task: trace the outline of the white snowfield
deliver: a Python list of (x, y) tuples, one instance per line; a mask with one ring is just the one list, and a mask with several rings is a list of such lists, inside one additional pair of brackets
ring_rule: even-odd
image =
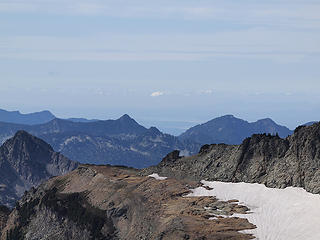
[(154, 173), (150, 175), (147, 176), (154, 178), (158, 180), (164, 180), (168, 178), (166, 177), (160, 177), (158, 174)]
[(231, 217), (247, 218), (249, 222), (253, 223), (257, 228), (253, 230), (247, 230), (242, 232), (253, 234), (258, 240), (320, 240), (320, 195), (308, 193), (304, 189), (291, 187), (284, 189), (278, 189), (268, 188), (261, 184), (237, 183), (229, 183), (202, 181), (203, 185), (214, 189), (208, 190), (202, 187), (191, 190), (192, 192), (187, 196), (215, 196), (219, 199), (225, 201), (233, 199), (239, 200), (240, 204), (244, 205), (250, 208), (250, 214), (236, 214)]

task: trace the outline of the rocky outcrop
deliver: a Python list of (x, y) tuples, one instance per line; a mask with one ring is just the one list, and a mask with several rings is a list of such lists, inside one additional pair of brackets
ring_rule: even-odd
[(204, 145), (198, 154), (190, 157), (178, 158), (176, 152), (172, 158), (172, 154), (167, 157), (157, 166), (148, 168), (143, 171), (144, 175), (154, 172), (164, 176), (173, 176), (181, 179), (204, 180), (212, 180), (230, 182), (262, 183), (269, 187), (283, 188), (288, 186), (303, 187), (308, 191), (314, 193), (320, 193), (320, 123), (316, 123), (311, 126), (303, 126), (299, 127), (295, 130), (293, 135), (283, 139), (278, 136), (263, 134), (253, 135), (252, 137), (245, 139), (241, 145), (228, 145), (222, 144)]
[[(175, 179), (158, 180), (147, 176), (138, 176), (138, 170), (123, 167), (97, 166), (83, 165), (74, 171), (66, 175), (50, 179), (39, 187), (26, 193), (9, 216), (6, 226), (2, 231), (2, 239), (44, 239), (52, 240), (75, 239), (107, 239), (111, 240), (148, 239), (178, 240), (187, 239), (225, 239), (240, 240), (253, 239), (251, 235), (240, 233), (238, 231), (255, 228), (247, 220), (238, 218), (223, 218), (220, 214), (229, 215), (236, 213), (246, 213), (249, 209), (233, 201), (223, 202), (213, 197), (185, 197), (197, 183), (190, 181), (179, 181)], [(209, 220), (212, 216), (216, 219)]]
[(14, 137), (6, 141), (0, 148), (0, 204), (12, 207), (16, 201), (22, 196), (24, 192), (34, 186), (38, 185), (45, 180), (51, 177), (64, 174), (76, 168), (78, 163), (71, 161), (59, 153), (55, 152), (50, 145), (39, 139), (23, 131), (18, 131)]

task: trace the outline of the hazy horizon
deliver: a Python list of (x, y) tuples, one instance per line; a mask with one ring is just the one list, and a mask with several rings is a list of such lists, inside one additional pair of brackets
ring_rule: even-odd
[(84, 118), (90, 120), (113, 120), (117, 119), (121, 117), (125, 114), (127, 114), (135, 120), (140, 124), (148, 128), (151, 127), (156, 127), (163, 132), (168, 133), (174, 135), (179, 135), (191, 127), (201, 124), (205, 123), (213, 119), (221, 117), (227, 115), (232, 115), (237, 118), (247, 121), (250, 123), (267, 118), (270, 118), (280, 125), (287, 127), (291, 130), (293, 130), (297, 127), (303, 124), (315, 121), (320, 121), (316, 119), (300, 123), (292, 127), (288, 125), (279, 123), (272, 118), (268, 116), (261, 118), (259, 118), (252, 120), (245, 119), (231, 113), (222, 115), (212, 116), (211, 118), (198, 120), (168, 119), (162, 118), (164, 119), (155, 119), (144, 117), (137, 117), (131, 114), (127, 113), (122, 113), (119, 115), (114, 114), (109, 116), (106, 113), (105, 117), (100, 118), (96, 117), (89, 117), (84, 114), (80, 116), (62, 115), (58, 115), (54, 112), (48, 109), (44, 109), (36, 111), (26, 112), (22, 111), (19, 109), (7, 110), (9, 109), (4, 109), (0, 107), (0, 110), (13, 111), (17, 111), (22, 114), (26, 114), (45, 111), (48, 111), (56, 117), (61, 119), (76, 118)]
[(62, 118), (79, 117), (105, 119), (116, 118), (125, 113), (140, 121), (151, 122), (162, 121), (188, 123), (201, 123), (222, 115), (231, 114), (251, 122), (267, 117), (292, 129), (303, 123), (320, 120), (320, 69), (320, 3), (310, 0), (253, 1), (249, 0), (240, 1), (192, 0), (183, 1), (175, 0), (154, 1), (140, 0), (135, 1), (89, 0), (46, 0), (42, 1), (2, 0), (0, 4), (0, 92), (1, 108), (8, 110), (19, 110), (25, 113), (47, 109)]

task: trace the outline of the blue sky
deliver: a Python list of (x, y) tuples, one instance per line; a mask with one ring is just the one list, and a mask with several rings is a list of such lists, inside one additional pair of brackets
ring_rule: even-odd
[(224, 114), (232, 114), (250, 121), (268, 117), (292, 128), (306, 121), (320, 120), (320, 63), (320, 1), (303, 0), (259, 0), (226, 0), (222, 1), (208, 0), (139, 0), (135, 1), (123, 0), (112, 1), (108, 0), (0, 0), (0, 92), (1, 108), (30, 112), (47, 109), (62, 117), (115, 118), (126, 112), (144, 122), (163, 121), (202, 122)]

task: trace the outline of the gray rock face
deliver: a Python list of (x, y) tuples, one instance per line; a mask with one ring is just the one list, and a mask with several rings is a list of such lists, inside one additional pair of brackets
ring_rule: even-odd
[(73, 221), (65, 220), (60, 217), (54, 212), (50, 209), (46, 208), (42, 208), (42, 209), (38, 211), (36, 217), (31, 220), (29, 225), (24, 236), (25, 240), (44, 239), (52, 239), (59, 240), (70, 239), (74, 239), (85, 240), (90, 239), (90, 232), (84, 228), (77, 226)]
[(162, 176), (185, 178), (195, 180), (210, 180), (230, 182), (239, 182), (262, 183), (269, 187), (282, 188), (290, 186), (301, 187), (312, 193), (320, 193), (320, 122), (310, 126), (303, 126), (299, 127), (295, 130), (293, 135), (283, 139), (277, 136), (262, 134), (253, 136), (244, 140), (241, 145), (228, 145), (222, 144), (204, 145), (201, 149), (198, 155), (188, 157), (180, 158), (178, 154), (173, 154), (169, 155), (157, 166), (148, 168), (143, 171), (144, 174), (153, 173), (157, 173)]
[(76, 168), (78, 163), (71, 161), (59, 153), (54, 152), (51, 146), (39, 139), (23, 131), (18, 131), (14, 137), (6, 141), (0, 148), (0, 204), (10, 206), (12, 206), (18, 198), (22, 196), (25, 191), (30, 189), (32, 186), (36, 186), (50, 177), (64, 174)]

